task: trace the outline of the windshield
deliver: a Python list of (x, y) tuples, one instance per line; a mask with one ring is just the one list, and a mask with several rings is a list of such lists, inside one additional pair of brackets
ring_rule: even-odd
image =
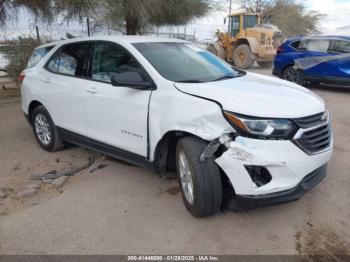
[(162, 76), (171, 81), (178, 82), (183, 82), (196, 83), (217, 81), (241, 76), (243, 72), (235, 70), (231, 66), (212, 54), (193, 45), (185, 43), (177, 43), (171, 42), (167, 43), (157, 42), (149, 43), (137, 43), (133, 44), (138, 51), (149, 61)]

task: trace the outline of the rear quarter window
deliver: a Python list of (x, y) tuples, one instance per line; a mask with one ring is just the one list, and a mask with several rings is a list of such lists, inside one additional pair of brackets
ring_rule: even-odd
[(298, 50), (300, 45), (300, 41), (294, 41), (296, 42), (292, 42), (290, 45), (291, 47)]
[(332, 46), (332, 47), (330, 51), (341, 53), (350, 53), (350, 42), (348, 41), (338, 40), (334, 40)]
[(30, 68), (32, 68), (38, 64), (46, 55), (54, 46), (50, 46), (46, 47), (40, 48), (34, 50), (27, 64), (27, 69)]

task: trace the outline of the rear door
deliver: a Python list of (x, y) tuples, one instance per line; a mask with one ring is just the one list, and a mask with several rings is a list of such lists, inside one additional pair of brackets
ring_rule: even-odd
[(325, 74), (332, 77), (342, 77), (349, 78), (350, 76), (350, 41), (340, 40), (334, 40), (331, 42), (331, 46), (329, 52), (330, 53), (340, 58), (334, 59), (333, 59), (323, 63), (324, 64), (320, 66)]
[(60, 48), (49, 60), (44, 69), (38, 76), (41, 82), (40, 95), (45, 107), (47, 108), (56, 126), (60, 127), (75, 133), (82, 135), (86, 135), (86, 129), (84, 111), (84, 102), (83, 97), (85, 93), (85, 86), (90, 82), (86, 79), (89, 59), (88, 58), (89, 42), (81, 42), (77, 43), (67, 44)]
[[(299, 50), (302, 50), (303, 54), (302, 57), (305, 58), (309, 58), (307, 57), (313, 58), (318, 57), (331, 56), (335, 54), (329, 53), (331, 41), (327, 39), (306, 39), (300, 43)], [(310, 75), (316, 75), (314, 76), (324, 75), (324, 69), (322, 65), (324, 63), (320, 63), (304, 71), (305, 74)]]

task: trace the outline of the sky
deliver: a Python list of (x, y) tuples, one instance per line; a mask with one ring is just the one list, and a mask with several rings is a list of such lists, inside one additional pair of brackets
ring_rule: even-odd
[(345, 34), (350, 35), (350, 0), (310, 0), (305, 2), (307, 2), (307, 6), (312, 10), (317, 10), (321, 13), (327, 15), (321, 23), (320, 26), (321, 32), (328, 34)]
[[(308, 10), (315, 10), (325, 15), (319, 25), (321, 34), (345, 34), (350, 35), (350, 0), (305, 0), (303, 2)], [(229, 0), (227, 0), (227, 6), (226, 10), (215, 12), (201, 19), (198, 19), (186, 26), (186, 33), (191, 35), (195, 33), (196, 37), (202, 40), (210, 41), (215, 38), (215, 33), (218, 28), (225, 32), (228, 26), (223, 24), (224, 18), (228, 13), (228, 6)], [(36, 22), (33, 17), (28, 14), (24, 11), (22, 11), (18, 16), (20, 18), (16, 24), (10, 25), (0, 34), (0, 40), (5, 37), (10, 38), (17, 36), (20, 34), (29, 34), (34, 35)], [(55, 24), (51, 27), (39, 23), (40, 31), (43, 33), (48, 34), (55, 38), (64, 37), (67, 31), (76, 35), (86, 35), (86, 25), (77, 23), (71, 24)], [(176, 33), (178, 29), (181, 34), (185, 31), (184, 27), (174, 28), (167, 27), (160, 29), (160, 31), (167, 32), (171, 31)], [(239, 0), (233, 0), (233, 10), (239, 9)]]
[[(319, 27), (321, 34), (325, 35), (338, 34), (345, 34), (350, 35), (350, 0), (305, 0), (301, 2), (303, 2), (308, 10), (315, 10), (325, 15), (325, 16), (320, 22)], [(228, 6), (227, 8), (227, 12), (217, 12), (210, 15), (202, 19), (195, 21), (194, 24), (188, 27), (192, 28), (196, 28), (196, 31), (199, 31), (199, 36), (203, 39), (214, 37), (216, 29), (225, 29), (228, 27), (223, 24), (223, 18), (228, 11)], [(239, 1), (233, 0), (233, 9), (239, 9)]]

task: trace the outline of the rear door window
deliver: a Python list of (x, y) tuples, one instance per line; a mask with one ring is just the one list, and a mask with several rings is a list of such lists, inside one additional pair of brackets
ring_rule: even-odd
[(315, 40), (311, 39), (313, 40), (305, 40), (305, 41), (301, 43), (301, 47), (299, 47), (303, 50), (315, 52), (320, 52), (327, 53), (329, 50), (330, 45), (330, 41), (329, 40), (319, 39)]
[(52, 72), (57, 73), (58, 73), (59, 63), (60, 56), (60, 52), (56, 52), (54, 55), (49, 61), (47, 65), (47, 69)]
[(89, 55), (88, 57), (89, 44), (87, 41), (82, 43), (76, 43), (68, 44), (64, 46), (52, 56), (48, 63), (46, 67), (50, 72), (71, 76), (82, 77), (86, 77), (88, 73), (88, 67)]
[(49, 46), (45, 47), (37, 49), (34, 50), (27, 64), (27, 69), (31, 68), (37, 65), (46, 55), (54, 46)]

